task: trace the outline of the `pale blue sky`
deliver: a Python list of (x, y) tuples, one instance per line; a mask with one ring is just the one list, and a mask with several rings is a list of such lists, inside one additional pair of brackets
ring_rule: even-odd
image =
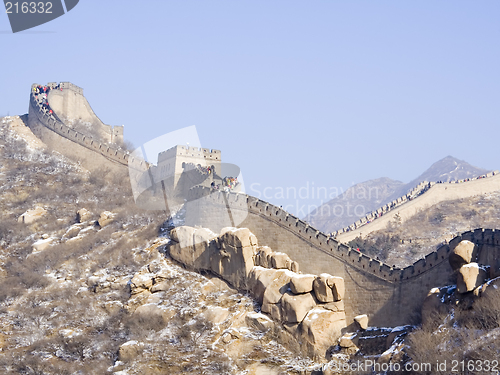
[[(271, 195), (280, 188), (312, 186), (346, 188), (354, 183), (385, 176), (408, 182), (440, 158), (451, 155), (483, 168), (500, 169), (498, 142), (500, 135), (500, 4), (497, 0), (470, 1), (280, 1), (251, 1), (82, 0), (72, 11), (56, 20), (23, 33), (11, 34), (6, 14), (0, 15), (0, 115), (26, 113), (28, 104), (29, 88), (32, 82), (70, 81), (81, 87), (96, 113), (106, 123), (125, 126), (125, 136), (137, 146), (165, 133), (195, 124), (203, 147), (222, 149), (223, 160), (240, 165), (248, 192), (254, 195), (268, 186)], [(297, 206), (295, 199), (271, 199), (272, 203)], [(320, 203), (312, 198), (300, 201), (298, 205)], [(303, 217), (304, 210), (296, 207), (292, 211)]]

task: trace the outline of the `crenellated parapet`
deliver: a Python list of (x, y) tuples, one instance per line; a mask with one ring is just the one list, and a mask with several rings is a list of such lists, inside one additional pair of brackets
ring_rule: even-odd
[(268, 220), (274, 222), (285, 230), (292, 233), (307, 242), (312, 246), (347, 265), (358, 270), (382, 279), (391, 283), (398, 282), (401, 278), (401, 269), (392, 267), (378, 260), (369, 257), (364, 254), (341, 243), (332, 236), (324, 233), (311, 226), (306, 222), (291, 214), (281, 208), (263, 200), (244, 194), (238, 193), (215, 191), (207, 187), (202, 187), (198, 186), (191, 189), (188, 196), (188, 200), (209, 199), (216, 205), (222, 206), (227, 204), (233, 212), (248, 210), (248, 213), (264, 217)]
[[(337, 275), (345, 280), (346, 290), (346, 315), (349, 323), (359, 314), (368, 314), (373, 322), (380, 324), (413, 324), (413, 314), (420, 309), (424, 299), (432, 288), (453, 283), (454, 274), (449, 263), (450, 254), (456, 245), (464, 238), (471, 240), (481, 249), (479, 253), (482, 258), (488, 258), (488, 264), (494, 263), (493, 259), (500, 259), (500, 232), (480, 229), (472, 232), (466, 232), (438, 248), (413, 264), (401, 269), (370, 257), (340, 242), (332, 236), (322, 232), (281, 208), (260, 199), (241, 193), (223, 192), (204, 187), (196, 186), (189, 191), (186, 209), (186, 225), (208, 227), (215, 231), (219, 231), (221, 227), (234, 226), (248, 228), (261, 239), (261, 243), (278, 251), (286, 253), (293, 259), (300, 263), (303, 271), (312, 274), (328, 273)], [(497, 268), (500, 273), (500, 263)]]
[(406, 282), (432, 270), (443, 262), (447, 262), (450, 252), (461, 240), (466, 239), (479, 245), (500, 245), (500, 231), (488, 229), (477, 229), (472, 232), (466, 232), (452, 239), (449, 244), (441, 244), (438, 248), (413, 264), (403, 269), (391, 266), (368, 256), (338, 241), (332, 236), (322, 232), (295, 216), (287, 212), (282, 208), (257, 198), (244, 194), (238, 193), (215, 191), (207, 187), (196, 187), (190, 189), (188, 200), (194, 200), (207, 197), (215, 204), (225, 205), (227, 203), (233, 211), (247, 209), (249, 213), (265, 217), (266, 219), (275, 223), (287, 231), (292, 233), (312, 246), (338, 260), (348, 266), (391, 283)]
[[(30, 117), (36, 116), (36, 120), (44, 126), (60, 136), (68, 140), (86, 148), (103, 156), (107, 159), (125, 166), (128, 166), (129, 153), (111, 144), (102, 142), (89, 135), (77, 131), (66, 125), (62, 119), (51, 108), (43, 97), (35, 93), (35, 89), (40, 85), (33, 83), (30, 96)], [(84, 91), (77, 86), (67, 82), (58, 84), (54, 83), (50, 83), (46, 86), (53, 90), (70, 90), (81, 95)], [(30, 123), (34, 124), (34, 119), (30, 118)]]

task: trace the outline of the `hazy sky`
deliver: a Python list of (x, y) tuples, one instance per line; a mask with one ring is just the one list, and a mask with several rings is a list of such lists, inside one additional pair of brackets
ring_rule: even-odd
[[(269, 200), (303, 217), (309, 204), (321, 203), (312, 194), (312, 186), (338, 190), (369, 179), (385, 176), (408, 182), (442, 157), (452, 155), (482, 168), (500, 169), (498, 142), (500, 138), (500, 4), (499, 0), (465, 1), (298, 1), (290, 0), (256, 1), (81, 0), (77, 7), (58, 19), (25, 32), (12, 35), (6, 14), (0, 15), (0, 115), (27, 113), (30, 85), (35, 82), (70, 81), (81, 87), (97, 115), (107, 124), (125, 125), (125, 136), (137, 146), (171, 131), (195, 124), (203, 147), (221, 149), (224, 161), (240, 165), (248, 194), (263, 196), (265, 187)], [(292, 190), (302, 188), (302, 199), (294, 199)], [(278, 199), (279, 191), (288, 189), (289, 199)]]

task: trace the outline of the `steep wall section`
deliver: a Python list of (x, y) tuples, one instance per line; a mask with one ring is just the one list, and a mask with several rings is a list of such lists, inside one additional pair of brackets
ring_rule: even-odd
[(231, 193), (215, 192), (208, 188), (196, 187), (191, 190), (189, 199), (186, 205), (186, 225), (200, 225), (218, 232), (222, 227), (234, 225), (249, 228), (260, 240), (262, 244), (286, 253), (300, 264), (302, 271), (314, 274), (329, 273), (344, 278), (346, 287), (346, 304), (345, 309), (348, 323), (352, 323), (354, 316), (367, 313), (372, 323), (378, 325), (395, 325), (411, 323), (415, 312), (419, 310), (421, 304), (430, 289), (436, 286), (448, 284), (451, 270), (447, 260), (449, 248), (444, 247), (428, 255), (426, 259), (404, 269), (394, 268), (348, 247), (280, 208), (248, 195)]
[(348, 242), (359, 236), (364, 237), (372, 232), (386, 228), (389, 222), (395, 219), (396, 213), (403, 222), (420, 211), (430, 207), (442, 201), (460, 199), (495, 192), (500, 190), (500, 174), (496, 171), (483, 176), (485, 178), (472, 179), (468, 181), (453, 183), (432, 183), (429, 189), (423, 194), (411, 200), (406, 200), (404, 204), (392, 209), (383, 210), (383, 215), (372, 221), (364, 225), (357, 224), (350, 227), (352, 229), (343, 233), (338, 233), (336, 237), (339, 241)]
[(28, 125), (36, 135), (52, 148), (81, 162), (86, 167), (90, 169), (97, 169), (102, 168), (102, 164), (112, 161), (115, 166), (128, 167), (128, 160), (129, 156), (128, 152), (115, 148), (109, 144), (96, 141), (91, 137), (74, 130), (64, 124), (55, 111), (52, 113), (42, 105), (41, 99), (36, 96), (33, 89), (38, 85), (34, 84), (31, 89), (28, 121)]

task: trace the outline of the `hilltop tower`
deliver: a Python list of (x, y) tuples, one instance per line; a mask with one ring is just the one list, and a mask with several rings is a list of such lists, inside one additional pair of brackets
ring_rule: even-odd
[(104, 124), (95, 114), (83, 93), (83, 89), (69, 82), (63, 82), (59, 84), (53, 82), (46, 85), (33, 84), (31, 88), (30, 101), (28, 116), (28, 125), (35, 135), (51, 148), (80, 163), (86, 168), (90, 170), (102, 169), (103, 165), (113, 170), (117, 168), (122, 169), (128, 166), (129, 153), (120, 147), (123, 143), (123, 126), (112, 126)]

